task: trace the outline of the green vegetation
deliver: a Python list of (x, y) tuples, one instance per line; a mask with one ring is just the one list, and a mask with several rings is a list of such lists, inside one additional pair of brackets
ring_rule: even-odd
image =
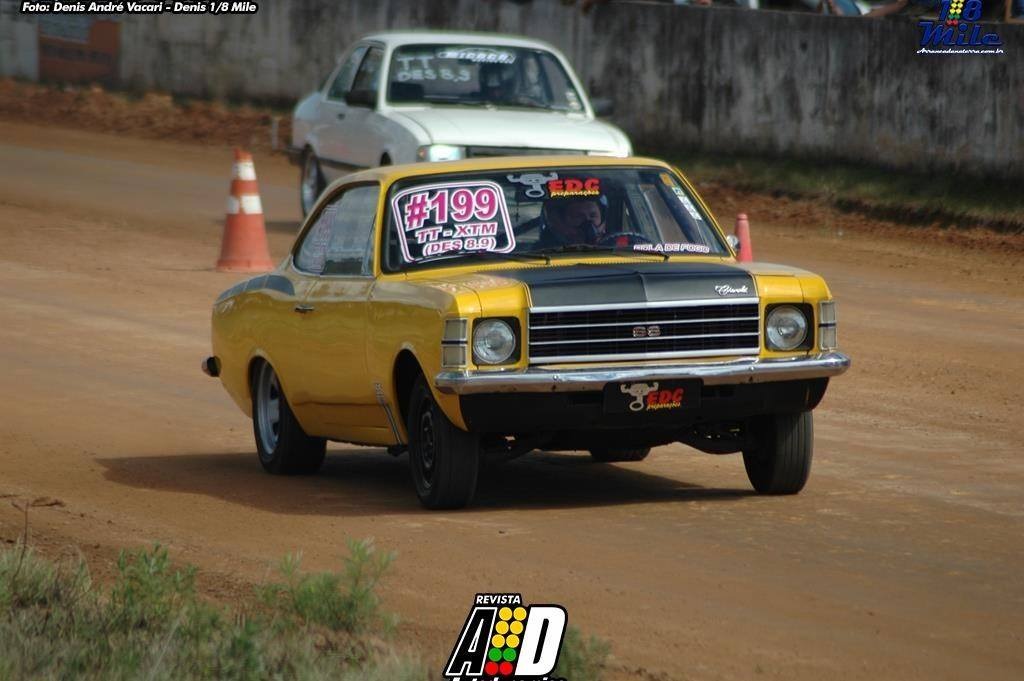
[[(337, 679), (343, 681), (424, 681), (433, 676), (418, 655), (398, 651), (390, 639), (396, 623), (394, 616), (382, 611), (377, 586), (395, 557), (376, 551), (371, 541), (350, 541), (341, 571), (309, 574), (301, 570), (301, 556), (287, 556), (281, 563), (274, 579), (258, 587), (253, 596), (226, 607), (202, 599), (196, 592), (196, 567), (174, 567), (165, 547), (120, 553), (111, 585), (95, 583), (83, 558), (49, 561), (21, 541), (12, 546), (0, 546), (0, 679), (138, 679), (175, 681), (185, 679)], [(569, 627), (553, 678), (600, 681), (607, 669), (610, 643)], [(23, 537), (28, 535), (27, 508)]]
[(988, 226), (997, 230), (1018, 233), (1024, 232), (1024, 195), (1018, 183), (944, 173), (924, 174), (846, 163), (830, 163), (791, 159), (775, 159), (757, 156), (717, 155), (692, 153), (674, 157), (674, 161), (694, 182), (715, 182), (743, 190), (827, 201), (841, 209), (865, 212), (906, 222), (937, 223), (949, 226)]
[(574, 681), (586, 679), (588, 681), (598, 681), (602, 679), (607, 666), (610, 649), (610, 643), (592, 635), (586, 639), (577, 628), (570, 626), (566, 632), (558, 663), (553, 676)]
[(286, 558), (280, 570), (281, 582), (263, 585), (256, 596), (228, 609), (198, 598), (195, 588), (196, 569), (172, 567), (167, 551), (159, 546), (147, 551), (121, 552), (113, 585), (106, 589), (94, 583), (83, 560), (51, 562), (22, 544), (0, 550), (0, 679), (254, 679), (258, 678), (417, 681), (429, 678), (425, 666), (412, 656), (395, 654), (385, 640), (394, 622), (380, 610), (375, 588), (393, 558), (376, 552), (370, 542), (351, 542), (343, 569), (338, 573), (303, 574), (297, 557)]

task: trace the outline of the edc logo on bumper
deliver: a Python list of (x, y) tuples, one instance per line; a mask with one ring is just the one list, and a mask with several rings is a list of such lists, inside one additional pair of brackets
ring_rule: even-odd
[(685, 393), (684, 388), (677, 388), (666, 390), (659, 390), (659, 382), (654, 382), (650, 384), (642, 383), (620, 384), (620, 392), (634, 398), (629, 405), (630, 410), (636, 412), (681, 408)]
[(545, 679), (555, 681), (550, 675), (557, 663), (567, 625), (567, 613), (563, 607), (554, 604), (523, 606), (521, 594), (476, 594), (475, 601), (445, 668), (444, 678), (459, 681), (521, 681)]

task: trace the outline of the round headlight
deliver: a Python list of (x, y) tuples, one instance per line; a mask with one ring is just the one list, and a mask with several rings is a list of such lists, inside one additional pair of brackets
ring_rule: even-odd
[(772, 349), (786, 351), (792, 350), (800, 346), (807, 338), (808, 323), (804, 313), (794, 306), (784, 305), (775, 308), (769, 313), (767, 323), (767, 338)]
[(516, 344), (515, 334), (509, 324), (501, 320), (491, 319), (474, 324), (473, 341), (473, 349), (475, 358), (480, 362), (486, 364), (499, 364), (508, 360), (514, 352)]

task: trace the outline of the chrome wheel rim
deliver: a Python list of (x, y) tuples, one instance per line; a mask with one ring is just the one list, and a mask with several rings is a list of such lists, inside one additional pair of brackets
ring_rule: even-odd
[(314, 204), (317, 198), (318, 170), (316, 158), (312, 153), (307, 155), (303, 168), (303, 173), (301, 185), (301, 192), (304, 211), (307, 213), (312, 210)]
[(269, 364), (264, 364), (260, 373), (257, 396), (257, 415), (258, 427), (263, 451), (267, 457), (271, 457), (276, 448), (278, 443), (280, 431), (280, 419), (281, 395), (280, 386), (276, 374)]
[(429, 410), (425, 410), (420, 419), (420, 438), (418, 450), (419, 467), (422, 481), (428, 489), (431, 485), (435, 468), (436, 450), (436, 435), (432, 415)]

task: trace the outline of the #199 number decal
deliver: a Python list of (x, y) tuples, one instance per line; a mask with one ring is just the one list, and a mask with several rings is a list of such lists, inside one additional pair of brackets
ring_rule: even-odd
[(392, 207), (403, 257), (406, 262), (416, 262), (443, 255), (454, 255), (476, 252), (508, 252), (514, 249), (515, 241), (503, 192), (496, 183), (485, 181), (437, 184), (415, 187), (401, 191), (392, 198)]

